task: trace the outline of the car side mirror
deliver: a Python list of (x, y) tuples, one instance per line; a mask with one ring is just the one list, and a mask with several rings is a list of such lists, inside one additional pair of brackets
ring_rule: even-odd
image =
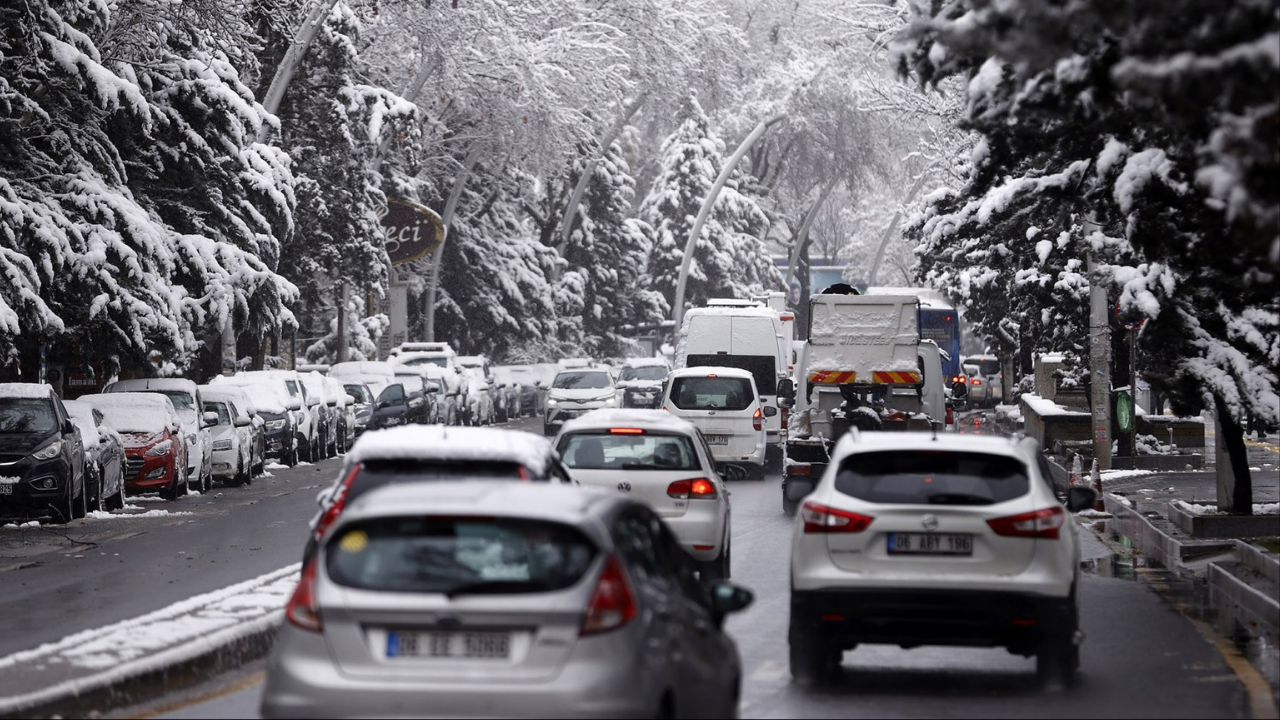
[(62, 434), (66, 435), (73, 434), (77, 432), (77, 430), (72, 421), (68, 420), (64, 422), (62, 429)]
[(771, 406), (764, 406), (762, 409), (763, 415), (766, 417), (775, 417), (778, 413), (778, 408)]
[(710, 588), (711, 610), (718, 623), (723, 621), (724, 616), (736, 612), (742, 611), (751, 605), (754, 600), (754, 595), (750, 590), (726, 581), (716, 581)]
[(1093, 508), (1098, 498), (1097, 492), (1093, 488), (1078, 486), (1068, 487), (1066, 504), (1067, 508), (1070, 512), (1074, 513)]
[(777, 403), (778, 407), (788, 409), (794, 408), (795, 404), (795, 399), (790, 397), (786, 397), (778, 396)]
[(734, 482), (745, 480), (746, 476), (746, 471), (740, 466), (734, 464), (722, 463), (717, 464), (717, 470), (723, 479)]
[(218, 423), (219, 418), (216, 412), (209, 411), (202, 414), (202, 427), (206, 428), (216, 426)]
[[(794, 382), (785, 378), (777, 382), (776, 394), (779, 399), (786, 398), (794, 400), (796, 394)], [(778, 406), (782, 406), (781, 401)]]
[(252, 420), (247, 416), (241, 416), (236, 419), (234, 423), (236, 427), (247, 427), (252, 424)]
[(299, 400), (293, 399), (295, 400), (291, 400), (286, 409), (293, 411), (297, 411), (301, 410), (302, 406)]

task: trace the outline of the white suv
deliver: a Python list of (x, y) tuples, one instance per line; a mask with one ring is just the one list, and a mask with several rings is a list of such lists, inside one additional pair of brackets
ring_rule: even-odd
[(1078, 665), (1078, 608), (1079, 544), (1070, 513), (1091, 506), (1096, 496), (1090, 488), (1070, 488), (1065, 509), (1043, 468), (1034, 439), (922, 433), (860, 433), (853, 429), (835, 447), (829, 467), (798, 513), (793, 537), (791, 567), (790, 670), (797, 682), (823, 681), (839, 667), (843, 652), (860, 644), (994, 646), (1036, 659), (1041, 678), (1072, 681)]

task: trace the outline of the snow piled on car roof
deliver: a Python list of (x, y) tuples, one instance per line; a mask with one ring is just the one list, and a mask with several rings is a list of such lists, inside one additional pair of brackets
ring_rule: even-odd
[(564, 423), (563, 432), (569, 432), (608, 427), (659, 427), (673, 431), (692, 432), (696, 427), (689, 421), (661, 410), (635, 409), (597, 409)]
[(479, 460), (517, 463), (531, 469), (542, 470), (554, 452), (548, 440), (532, 433), (492, 428), (417, 425), (370, 431), (364, 434), (347, 454), (347, 461), (352, 464), (372, 460)]
[(48, 399), (53, 392), (51, 385), (36, 383), (0, 383), (0, 397), (11, 398), (38, 399)]
[(661, 366), (665, 367), (669, 364), (666, 359), (657, 357), (651, 357), (647, 358), (630, 358), (624, 361), (624, 367), (638, 367)]
[(123, 433), (152, 433), (161, 432), (177, 419), (176, 411), (167, 396), (151, 392), (114, 392), (112, 393), (80, 396), (79, 400), (89, 403), (101, 411), (112, 427)]

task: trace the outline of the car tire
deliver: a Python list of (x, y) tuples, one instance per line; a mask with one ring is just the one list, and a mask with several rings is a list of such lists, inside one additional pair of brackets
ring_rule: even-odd
[(782, 501), (784, 513), (788, 516), (794, 517), (798, 508), (799, 501), (789, 499), (784, 496)]
[(842, 651), (816, 632), (816, 628), (797, 625), (793, 618), (789, 631), (789, 669), (794, 681), (803, 685), (814, 685), (829, 682), (836, 673), (842, 656)]
[(713, 560), (701, 564), (700, 578), (708, 585), (715, 581), (730, 579), (731, 569), (731, 545), (726, 545), (724, 551), (721, 556)]
[(56, 505), (52, 504), (49, 506), (52, 511), (49, 516), (51, 524), (65, 524), (70, 522), (73, 517), (74, 513), (75, 498), (73, 497), (74, 487), (69, 485), (66, 496), (60, 499)]
[(77, 519), (86, 518), (88, 510), (88, 501), (89, 489), (88, 485), (89, 479), (86, 477), (82, 477), (82, 485), (78, 498), (73, 500), (72, 505), (72, 518)]
[(769, 446), (766, 450), (765, 471), (768, 473), (781, 473), (784, 465), (784, 455), (782, 447)]
[(108, 511), (116, 511), (123, 510), (125, 503), (125, 492), (123, 479), (121, 479), (117, 492), (113, 495), (105, 499), (104, 503), (104, 509)]
[(1071, 599), (1061, 607), (1037, 649), (1036, 662), (1037, 677), (1042, 685), (1069, 687), (1076, 682), (1080, 661), (1076, 635), (1078, 627), (1078, 609), (1075, 603), (1075, 592), (1073, 588)]
[(202, 473), (202, 479), (200, 485), (202, 494), (207, 494), (211, 492), (213, 481), (213, 476), (212, 469), (211, 467), (208, 473)]
[(86, 509), (89, 511), (101, 511), (103, 503), (102, 493), (104, 489), (104, 484), (102, 478), (102, 472), (100, 466), (94, 465), (90, 473), (90, 468), (86, 467), (85, 487), (86, 503)]

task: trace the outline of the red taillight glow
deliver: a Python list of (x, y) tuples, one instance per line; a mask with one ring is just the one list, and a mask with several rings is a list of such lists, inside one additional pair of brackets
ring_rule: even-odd
[(954, 413), (952, 408), (948, 407), (947, 406), (945, 414), (945, 423), (949, 425), (954, 424)]
[(804, 524), (804, 533), (856, 533), (864, 531), (872, 522), (874, 518), (856, 513), (835, 509), (813, 501), (808, 501), (802, 505), (801, 514)]
[(718, 494), (714, 483), (705, 478), (695, 478), (695, 479), (675, 481), (669, 484), (667, 492), (668, 496), (674, 499), (714, 499)]
[(583, 620), (580, 632), (582, 636), (605, 632), (622, 627), (634, 617), (637, 611), (635, 601), (621, 565), (615, 556), (608, 556)]
[(314, 534), (318, 540), (340, 515), (345, 507), (345, 500), (349, 489), (355, 478), (363, 468), (362, 464), (355, 465), (335, 490), (327, 508), (317, 523)]
[(612, 434), (633, 435), (639, 435), (644, 434), (645, 430), (638, 428), (611, 428), (609, 432)]
[(787, 467), (787, 475), (793, 475), (812, 476), (812, 466), (807, 464), (795, 464)]
[(754, 430), (758, 431), (762, 429), (763, 425), (763, 414), (761, 408), (757, 408), (753, 415), (753, 424)]
[(786, 322), (790, 321), (794, 321), (795, 319), (794, 315), (781, 315), (779, 320)]
[(1002, 536), (1050, 539), (1058, 539), (1060, 528), (1065, 524), (1065, 513), (1061, 507), (1050, 507), (1041, 510), (1010, 516), (988, 520), (988, 524), (995, 533)]
[(321, 632), (323, 628), (316, 598), (315, 578), (316, 572), (314, 558), (306, 564), (302, 571), (300, 579), (285, 608), (286, 619), (297, 628), (312, 632)]
[(981, 385), (982, 383), (980, 379), (975, 377), (971, 379), (971, 384), (976, 385)]
[(719, 375), (714, 374), (710, 374), (706, 376), (706, 378), (711, 379), (717, 379)]

